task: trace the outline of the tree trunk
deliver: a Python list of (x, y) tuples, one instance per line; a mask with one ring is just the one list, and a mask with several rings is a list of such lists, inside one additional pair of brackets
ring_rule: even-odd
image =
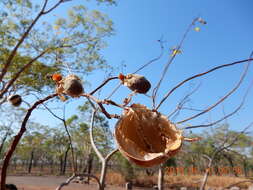
[(63, 159), (62, 154), (59, 158), (60, 162), (59, 166), (60, 165), (59, 169), (60, 167), (60, 175), (62, 175), (63, 169)]
[(226, 154), (223, 154), (223, 155), (227, 160), (229, 163), (231, 167), (235, 177), (238, 177), (238, 175), (234, 169), (233, 170), (234, 166), (233, 159), (231, 158), (232, 157)]
[(52, 175), (54, 172), (54, 163), (53, 159), (50, 163), (51, 173)]
[(62, 175), (65, 175), (67, 162), (68, 153), (70, 149), (70, 146), (68, 146), (65, 152), (64, 157), (62, 171)]
[(4, 146), (4, 144), (9, 134), (9, 131), (7, 131), (4, 136), (1, 143), (0, 148), (0, 159), (1, 157), (2, 150)]
[(40, 172), (43, 172), (44, 170), (44, 161), (42, 160), (40, 164)]
[(158, 179), (158, 190), (163, 190), (164, 188), (163, 189), (164, 179), (164, 166), (162, 163), (159, 168)]
[[(248, 172), (247, 161), (245, 157), (243, 160), (244, 174), (245, 179), (247, 176), (248, 178)], [(233, 171), (236, 173), (236, 172), (234, 169)]]
[[(84, 169), (83, 168), (83, 173), (91, 174), (92, 169), (93, 165), (93, 159), (94, 157), (92, 153), (91, 152), (88, 156), (87, 160), (86, 158), (86, 163)], [(88, 175), (86, 183), (89, 184), (90, 178)]]
[(101, 187), (100, 190), (104, 190), (105, 188), (105, 180), (107, 169), (107, 163), (108, 161), (107, 160), (103, 160), (102, 163), (101, 173), (100, 180)]
[(28, 172), (30, 175), (32, 168), (34, 155), (34, 149), (32, 149), (29, 162), (28, 167)]

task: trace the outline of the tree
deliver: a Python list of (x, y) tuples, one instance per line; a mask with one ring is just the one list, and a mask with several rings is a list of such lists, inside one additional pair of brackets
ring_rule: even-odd
[[(63, 0), (55, 1), (53, 5), (49, 5), (48, 0), (42, 1), (40, 5), (29, 0), (5, 0), (0, 2), (1, 11), (0, 12), (1, 17), (0, 22), (0, 63), (0, 82), (1, 86), (0, 94), (0, 98), (3, 98), (3, 103), (6, 98), (7, 92), (27, 90), (27, 87), (44, 90), (40, 87), (45, 87), (50, 84), (45, 79), (45, 73), (62, 72), (66, 72), (69, 68), (72, 72), (77, 71), (85, 74), (97, 68), (105, 67), (105, 61), (99, 51), (105, 46), (104, 38), (111, 35), (113, 30), (112, 25), (112, 21), (105, 15), (95, 10), (90, 11), (83, 5), (76, 6), (66, 10), (67, 16), (63, 18), (56, 16), (53, 20), (49, 22), (44, 19), (45, 15), (50, 14), (63, 3), (68, 3), (69, 0)], [(98, 0), (98, 2), (111, 4), (115, 4), (114, 0)]]
[[(50, 5), (47, 0), (42, 1), (41, 5), (35, 4), (28, 0), (5, 0), (0, 2), (1, 11), (0, 28), (1, 53), (0, 56), (1, 63), (0, 82), (0, 94), (1, 104), (5, 102), (9, 93), (22, 93), (26, 88), (21, 88), (17, 90), (15, 86), (22, 87), (23, 84), (26, 87), (32, 86), (39, 89), (33, 82), (29, 85), (29, 81), (19, 83), (18, 80), (28, 70), (28, 75), (38, 69), (42, 76), (44, 73), (49, 71), (48, 68), (52, 67), (63, 72), (68, 68), (72, 71), (76, 69), (81, 70), (85, 73), (99, 67), (104, 66), (105, 61), (98, 51), (106, 45), (102, 39), (112, 34), (112, 22), (104, 15), (97, 11), (90, 11), (82, 5), (71, 8), (68, 12), (68, 18), (56, 18), (53, 24), (45, 21), (45, 15), (49, 14), (63, 3), (67, 3), (69, 0), (59, 0)], [(15, 137), (11, 151), (7, 154), (4, 162), (5, 164), (2, 171), (1, 189), (5, 189), (6, 165), (10, 158), (18, 142), (26, 129), (25, 126), (32, 111), (43, 101), (39, 101), (28, 111), (20, 131), (19, 135)], [(111, 0), (98, 0), (98, 2), (105, 3), (114, 4), (115, 2)], [(54, 95), (43, 99), (45, 101), (56, 96)], [(44, 84), (40, 77), (33, 80), (36, 80)], [(46, 71), (37, 68), (46, 66)], [(29, 70), (32, 65), (36, 65), (33, 70)], [(15, 65), (20, 67), (15, 69)], [(71, 68), (68, 67), (71, 63)], [(38, 61), (40, 58), (40, 64)]]

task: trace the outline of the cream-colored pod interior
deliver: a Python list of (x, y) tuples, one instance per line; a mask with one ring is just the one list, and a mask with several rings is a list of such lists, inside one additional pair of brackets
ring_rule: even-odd
[(183, 137), (182, 136), (182, 131), (177, 129), (175, 125), (170, 122), (165, 116), (157, 112), (151, 110), (140, 104), (134, 104), (129, 107), (131, 108), (126, 108), (123, 115), (117, 123), (115, 129), (115, 133), (116, 141), (118, 145), (120, 152), (129, 160), (140, 166), (147, 167), (151, 167), (162, 163), (177, 153), (180, 148), (182, 144)]

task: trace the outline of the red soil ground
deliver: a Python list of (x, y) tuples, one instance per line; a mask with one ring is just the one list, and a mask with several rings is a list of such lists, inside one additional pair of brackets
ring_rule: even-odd
[[(7, 183), (11, 183), (15, 184), (18, 188), (18, 190), (55, 190), (57, 186), (63, 182), (65, 182), (67, 178), (65, 177), (45, 176), (8, 176), (7, 179)], [(64, 190), (96, 190), (98, 189), (97, 184), (93, 183), (89, 185), (85, 184), (71, 183), (69, 185), (62, 188)], [(105, 189), (112, 190), (124, 190), (126, 189), (122, 186), (123, 187), (117, 186), (109, 186)], [(147, 188), (145, 188), (135, 188), (133, 189), (143, 190)]]

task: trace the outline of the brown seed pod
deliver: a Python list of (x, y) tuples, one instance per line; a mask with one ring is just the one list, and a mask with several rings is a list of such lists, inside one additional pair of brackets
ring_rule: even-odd
[(69, 75), (65, 78), (63, 79), (62, 83), (63, 93), (65, 93), (70, 96), (73, 97), (79, 97), (83, 92), (83, 87), (80, 79), (76, 75), (70, 74), (72, 75)]
[(125, 76), (122, 74), (120, 74), (119, 77), (120, 80), (122, 81), (123, 85), (127, 86), (127, 87), (133, 91), (137, 92), (138, 93), (143, 93), (143, 94), (147, 93), (150, 88), (151, 88), (151, 84), (150, 83), (144, 76), (136, 74), (129, 74)]
[(17, 95), (12, 95), (8, 97), (8, 101), (14, 106), (17, 107), (21, 105), (22, 101), (22, 100), (21, 96), (16, 94)]
[[(138, 104), (134, 104), (130, 106), (132, 107), (126, 109), (123, 115), (116, 125), (115, 132), (116, 141), (118, 145), (120, 152), (129, 160), (140, 166), (145, 167), (150, 167), (161, 164), (174, 155), (179, 151), (182, 145), (184, 138), (182, 135), (182, 131), (177, 129), (175, 125), (170, 122), (167, 117), (157, 112), (151, 110), (142, 105)], [(195, 139), (186, 139), (190, 141)]]

